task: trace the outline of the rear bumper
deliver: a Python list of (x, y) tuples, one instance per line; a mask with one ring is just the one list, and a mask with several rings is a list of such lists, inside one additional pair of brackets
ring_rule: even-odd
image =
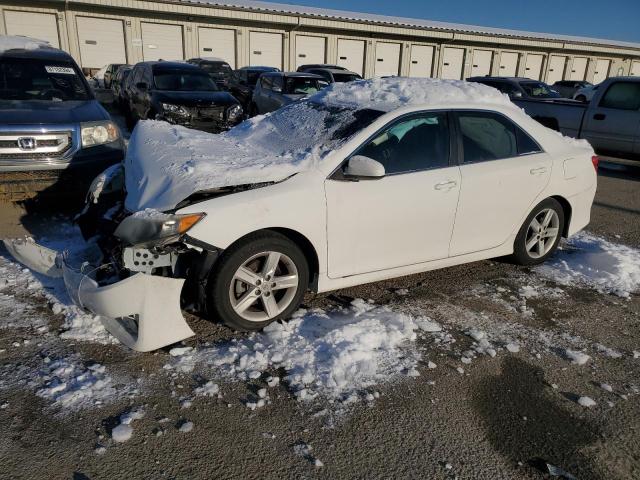
[(577, 233), (586, 227), (590, 222), (591, 211), (596, 192), (596, 184), (591, 188), (568, 198), (568, 200), (571, 206), (571, 219), (567, 233), (569, 237)]

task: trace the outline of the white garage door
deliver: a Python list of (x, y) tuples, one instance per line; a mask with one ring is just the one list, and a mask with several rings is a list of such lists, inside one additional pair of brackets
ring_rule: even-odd
[(263, 32), (250, 32), (250, 66), (270, 66), (282, 69), (282, 46), (283, 42), (282, 38), (282, 34), (269, 33)]
[(81, 66), (87, 68), (100, 68), (107, 64), (116, 63), (126, 63), (126, 55), (123, 22), (120, 20), (115, 20), (91, 17), (77, 17), (77, 23), (78, 37), (80, 48)]
[(304, 64), (320, 64), (325, 63), (325, 49), (326, 39), (322, 37), (306, 36), (298, 35), (295, 40), (296, 44), (295, 51), (295, 66), (296, 68)]
[(611, 61), (606, 59), (597, 59), (595, 69), (594, 71), (593, 84), (598, 84), (605, 80), (609, 76), (609, 72), (611, 63)]
[(183, 60), (184, 58), (182, 27), (178, 25), (147, 23), (142, 22), (143, 57), (145, 61), (152, 61), (161, 59), (166, 60)]
[(548, 70), (546, 84), (552, 85), (556, 82), (564, 79), (565, 70), (567, 57), (563, 56), (551, 56), (549, 62), (549, 66)]
[(235, 30), (200, 27), (198, 30), (199, 52), (199, 57), (215, 57), (223, 59), (234, 69), (236, 65), (236, 43)]
[(538, 54), (527, 54), (525, 68), (525, 77), (536, 80), (540, 80), (541, 77), (542, 67), (544, 59), (544, 55)]
[(493, 52), (489, 50), (483, 50), (477, 49), (473, 51), (473, 61), (471, 71), (471, 76), (485, 76), (490, 75), (491, 71), (491, 66), (492, 62)]
[(503, 76), (512, 77), (516, 76), (518, 66), (519, 54), (514, 52), (502, 52), (500, 55), (499, 76)]
[(341, 66), (361, 75), (365, 74), (363, 70), (365, 53), (365, 42), (362, 40), (338, 39), (338, 56), (337, 65)]
[(442, 57), (441, 78), (446, 79), (456, 79), (458, 80), (462, 78), (462, 74), (464, 59), (465, 49), (449, 47), (444, 47)]
[(631, 76), (640, 76), (640, 61), (633, 61), (631, 66), (630, 73)]
[(4, 10), (6, 31), (8, 35), (22, 35), (47, 41), (56, 48), (60, 47), (56, 14), (50, 14)]
[(586, 57), (574, 57), (572, 63), (571, 69), (568, 76), (568, 80), (574, 80), (581, 81), (585, 79), (586, 72), (588, 60)]
[(411, 77), (432, 77), (432, 68), (434, 52), (434, 46), (418, 45), (411, 45), (411, 59), (409, 75)]
[(376, 60), (374, 70), (374, 75), (379, 77), (386, 76), (396, 76), (399, 74), (400, 56), (400, 49), (401, 45), (398, 43), (376, 42)]

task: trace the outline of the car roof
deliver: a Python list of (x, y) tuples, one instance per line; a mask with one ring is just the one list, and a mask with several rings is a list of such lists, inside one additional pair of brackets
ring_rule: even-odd
[(475, 77), (471, 77), (466, 80), (469, 81), (483, 81), (481, 80), (507, 81), (518, 82), (525, 81), (542, 82), (541, 80), (537, 80), (525, 77), (518, 77), (496, 76), (477, 76)]
[(227, 61), (221, 58), (217, 57), (196, 57), (188, 60), (189, 61), (211, 62), (222, 63), (228, 63)]
[(339, 65), (329, 64), (305, 64), (298, 67), (298, 72), (302, 69), (306, 69), (325, 68), (337, 70), (348, 70), (344, 67), (338, 66)]
[(53, 47), (45, 46), (41, 46), (40, 48), (32, 49), (26, 49), (20, 48), (4, 50), (0, 50), (0, 57), (11, 58), (38, 59), (64, 61), (73, 61), (73, 58), (68, 53)]
[(275, 67), (265, 66), (246, 66), (238, 69), (236, 70), (240, 70), (245, 71), (245, 70), (252, 71), (276, 72), (278, 72), (281, 70)]
[(332, 74), (341, 74), (354, 75), (361, 76), (355, 72), (350, 71), (345, 69), (339, 68), (338, 69), (334, 68), (320, 67), (316, 67), (318, 68), (309, 68), (309, 70), (319, 70), (329, 72)]
[(324, 79), (320, 75), (304, 72), (268, 72), (261, 75), (267, 77), (271, 76), (272, 77), (279, 76), (287, 78), (311, 78)]
[(202, 71), (198, 66), (184, 62), (180, 61), (165, 61), (161, 60), (159, 61), (153, 61), (141, 62), (136, 65), (146, 65), (151, 66), (154, 71), (163, 70), (174, 70), (178, 69), (198, 71), (198, 72)]

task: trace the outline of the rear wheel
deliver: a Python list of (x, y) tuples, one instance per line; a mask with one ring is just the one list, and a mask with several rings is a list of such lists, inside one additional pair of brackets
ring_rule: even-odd
[(225, 251), (211, 274), (207, 288), (208, 292), (208, 312), (232, 328), (238, 330), (258, 330), (277, 320), (289, 317), (299, 306), (309, 284), (309, 268), (302, 250), (288, 238), (275, 232), (265, 232), (249, 236)]
[(514, 243), (514, 252), (512, 257), (515, 262), (522, 265), (535, 265), (543, 262), (555, 252), (561, 239), (565, 221), (562, 207), (556, 199), (548, 198), (536, 206), (527, 218), (521, 228)]

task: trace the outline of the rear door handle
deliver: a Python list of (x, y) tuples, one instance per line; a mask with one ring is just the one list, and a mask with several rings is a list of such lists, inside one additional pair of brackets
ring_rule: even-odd
[(606, 117), (606, 115), (601, 113), (598, 113), (593, 116), (594, 121), (595, 120), (604, 120)]
[(539, 175), (543, 174), (547, 172), (547, 168), (545, 167), (541, 167), (537, 168), (534, 168), (530, 170), (530, 174), (533, 175)]
[(457, 185), (457, 181), (447, 181), (435, 184), (434, 188), (437, 190), (449, 190), (453, 188)]

